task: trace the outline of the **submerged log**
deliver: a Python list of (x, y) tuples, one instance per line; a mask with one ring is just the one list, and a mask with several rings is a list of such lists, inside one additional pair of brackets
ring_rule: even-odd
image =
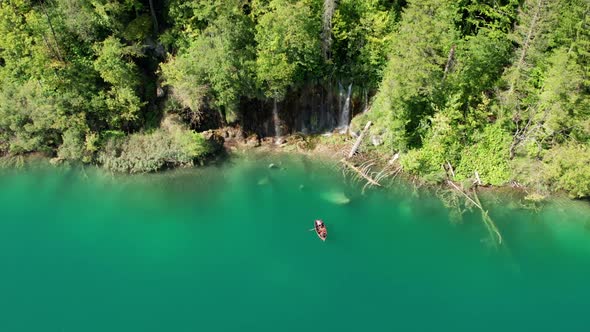
[(354, 171), (359, 175), (369, 182), (370, 184), (381, 187), (381, 184), (379, 183), (360, 169), (351, 163), (344, 159), (342, 159), (341, 162), (348, 167)]
[(490, 236), (496, 235), (499, 244), (501, 245), (503, 240), (502, 236), (498, 228), (489, 215), (487, 210), (484, 209), (474, 189), (473, 194), (474, 198), (471, 197), (455, 184), (451, 180), (446, 182), (463, 195), (468, 200), (481, 211), (484, 224), (490, 233)]
[(348, 158), (351, 158), (357, 151), (360, 146), (361, 143), (364, 136), (368, 130), (372, 123), (371, 121), (368, 121), (364, 128), (358, 137), (350, 152), (348, 156)]

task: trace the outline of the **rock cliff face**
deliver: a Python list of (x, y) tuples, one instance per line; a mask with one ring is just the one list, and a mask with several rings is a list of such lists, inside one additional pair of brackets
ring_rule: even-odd
[[(354, 96), (352, 85), (348, 84), (339, 84), (309, 85), (291, 93), (282, 101), (277, 102), (280, 135), (287, 135), (299, 132), (305, 134), (328, 132), (349, 124), (341, 122), (344, 117), (347, 123), (355, 115), (363, 111), (361, 101)], [(256, 133), (261, 137), (276, 136), (277, 134), (273, 114), (274, 101), (270, 100), (266, 101), (247, 99), (243, 99), (240, 104), (241, 114), (237, 121), (245, 132)]]
[(217, 154), (223, 151), (224, 147), (225, 140), (223, 136), (218, 132), (213, 130), (208, 130), (201, 133), (203, 136), (209, 143), (212, 149), (211, 153), (216, 154)]

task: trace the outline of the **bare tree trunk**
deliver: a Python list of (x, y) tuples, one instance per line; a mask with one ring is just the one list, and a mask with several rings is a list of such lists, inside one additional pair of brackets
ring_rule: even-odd
[(450, 50), (448, 57), (447, 62), (445, 66), (443, 78), (443, 82), (445, 80), (448, 73), (451, 69), (453, 65), (454, 61), (454, 60), (456, 45), (453, 45)]
[(364, 136), (368, 130), (372, 123), (370, 122), (372, 121), (368, 121), (365, 127), (361, 133), (360, 134), (352, 148), (348, 156), (348, 158), (351, 158), (356, 152), (360, 146), (361, 143)]
[[(524, 65), (525, 59), (530, 46), (535, 37), (535, 32), (540, 19), (540, 15), (544, 5), (544, 0), (538, 0), (535, 9), (533, 16), (522, 47), (520, 56), (516, 66), (517, 73), (521, 71), (521, 70)], [(511, 95), (513, 93), (516, 83), (518, 79), (518, 75), (516, 78), (512, 79), (510, 83), (510, 87), (508, 91), (508, 95)]]
[(324, 0), (322, 20), (323, 21), (322, 38), (322, 52), (325, 60), (330, 59), (330, 51), (332, 39), (331, 40), (332, 20), (336, 6), (336, 0)]
[(63, 62), (63, 58), (61, 54), (56, 36), (56, 34), (54, 29), (50, 18), (45, 7), (45, 3), (43, 0), (40, 4), (43, 12), (47, 19), (54, 41), (57, 55), (59, 60)]
[(149, 2), (150, 10), (153, 22), (154, 36), (156, 37), (159, 31), (158, 23), (156, 14), (153, 3), (153, 0), (149, 0)]

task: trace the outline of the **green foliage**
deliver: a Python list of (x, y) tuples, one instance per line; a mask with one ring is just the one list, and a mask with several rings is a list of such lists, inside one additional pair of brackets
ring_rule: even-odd
[(345, 0), (339, 2), (334, 14), (332, 31), (334, 38), (334, 44), (332, 48), (332, 61), (337, 76), (364, 86), (368, 89), (376, 89), (387, 61), (387, 55), (390, 48), (393, 36), (393, 31), (397, 17), (397, 12), (392, 4), (377, 0)]
[(253, 27), (247, 16), (241, 15), (236, 15), (231, 18), (223, 16), (218, 19), (195, 38), (187, 49), (177, 56), (170, 58), (167, 63), (162, 64), (161, 68), (165, 83), (173, 88), (173, 95), (182, 105), (198, 112), (203, 104), (207, 95), (211, 106), (231, 114), (236, 112), (240, 96), (251, 94), (254, 77), (252, 69), (254, 60), (254, 50), (251, 41), (253, 37)]
[(433, 3), (425, 0), (416, 0), (410, 2), (403, 13), (399, 28), (394, 36), (390, 60), (384, 74), (384, 78), (373, 105), (373, 110), (376, 117), (375, 122), (383, 124), (381, 129), (387, 131), (394, 149), (405, 150), (419, 143), (425, 119), (434, 114), (433, 105), (440, 102), (438, 95), (443, 80), (444, 68), (448, 53), (458, 36), (454, 23), (457, 18), (456, 9), (451, 1), (438, 1)]
[(463, 13), (463, 18), (461, 26), (463, 35), (476, 35), (480, 29), (484, 28), (504, 33), (509, 33), (517, 14), (517, 9), (521, 1), (517, 0), (485, 0), (481, 1), (467, 0), (462, 0), (457, 4)]
[(58, 157), (62, 159), (73, 160), (83, 160), (84, 146), (83, 135), (75, 130), (71, 129), (65, 131), (62, 137), (62, 143), (58, 149), (57, 153)]
[(478, 29), (477, 35), (469, 36), (457, 43), (456, 56), (452, 69), (449, 74), (446, 83), (446, 87), (447, 93), (459, 94), (460, 109), (474, 108), (483, 102), (482, 96), (492, 94), (496, 83), (500, 77), (504, 66), (509, 62), (511, 42), (506, 35), (495, 30), (490, 30), (486, 28)]
[(21, 0), (12, 0), (0, 3), (0, 80), (4, 83), (0, 87), (0, 98), (4, 101), (0, 107), (0, 113), (4, 115), (0, 128), (7, 140), (10, 152), (16, 154), (38, 151), (54, 152), (66, 159), (77, 157), (88, 160), (88, 155), (80, 152), (79, 146), (83, 145), (85, 132), (91, 129), (95, 132), (111, 128), (130, 129), (141, 119), (139, 115), (145, 103), (142, 99), (142, 87), (139, 69), (135, 61), (141, 56), (138, 46), (125, 44), (119, 38), (124, 26), (140, 17), (142, 6), (134, 0), (120, 1), (86, 1), (59, 0), (43, 3)]
[(139, 84), (139, 75), (135, 64), (130, 57), (134, 56), (138, 56), (139, 52), (135, 48), (123, 45), (117, 38), (111, 36), (96, 45), (95, 50), (97, 54), (97, 58), (94, 62), (94, 66), (104, 80), (114, 86), (119, 87), (137, 88)]
[[(434, 183), (444, 179), (451, 164), (457, 180), (470, 181), (476, 170), (484, 183), (501, 184), (511, 180), (534, 186), (536, 191), (545, 192), (543, 186), (567, 191), (576, 197), (587, 196), (586, 165), (590, 139), (590, 13), (587, 0), (250, 0), (170, 0), (156, 4), (155, 17), (162, 31), (153, 32), (152, 1), (126, 0), (3, 0), (0, 9), (0, 155), (21, 155), (41, 150), (62, 159), (92, 162), (98, 159), (109, 169), (128, 172), (152, 171), (168, 166), (189, 164), (211, 150), (201, 136), (177, 124), (163, 124), (160, 130), (150, 131), (160, 120), (165, 108), (177, 113), (217, 111), (226, 119), (263, 119), (264, 115), (250, 114), (272, 99), (294, 101), (303, 89), (327, 90), (338, 82), (354, 85), (351, 104), (355, 113), (363, 103), (359, 94), (372, 96), (371, 110), (353, 119), (353, 130), (372, 120), (371, 134), (379, 135), (385, 143), (373, 149), (386, 153), (401, 152), (403, 169)], [(295, 117), (287, 106), (282, 112), (286, 124)], [(334, 145), (342, 136), (326, 138)]]
[(486, 126), (481, 134), (474, 137), (474, 144), (463, 149), (459, 166), (455, 168), (457, 180), (473, 178), (476, 171), (477, 171), (481, 180), (484, 184), (502, 185), (508, 182), (511, 178), (511, 172), (508, 164), (509, 148), (511, 140), (511, 136), (507, 133), (498, 125)]
[(431, 119), (432, 123), (432, 127), (424, 141), (423, 146), (419, 149), (414, 149), (410, 151), (402, 157), (401, 162), (404, 170), (424, 177), (427, 182), (439, 182), (443, 180), (445, 176), (445, 168), (448, 163), (454, 164), (460, 158), (459, 153), (461, 150), (461, 131), (452, 125), (454, 120), (451, 114), (447, 114), (439, 112)]
[(37, 81), (28, 81), (21, 85), (5, 84), (0, 91), (0, 128), (4, 129), (5, 134), (9, 139), (9, 149), (11, 153), (16, 154), (37, 151), (47, 151), (56, 146), (60, 139), (59, 132), (67, 124), (67, 119), (63, 112), (63, 108), (60, 113), (54, 110), (60, 106), (60, 99), (44, 91)]
[(203, 157), (211, 151), (209, 143), (199, 134), (178, 126), (170, 128), (159, 129), (150, 133), (138, 133), (122, 138), (109, 138), (103, 149), (99, 154), (98, 161), (107, 169), (118, 172), (139, 173), (152, 172), (168, 167), (190, 165), (196, 160)]
[(259, 17), (256, 29), (257, 57), (256, 61), (257, 69), (257, 79), (266, 96), (279, 100), (283, 99), (289, 88), (301, 84), (305, 78), (313, 77), (313, 73), (319, 68), (321, 56), (319, 38), (320, 33), (319, 14), (313, 10), (308, 1), (272, 0), (264, 9), (264, 13)]
[(122, 36), (127, 40), (140, 42), (144, 40), (151, 34), (152, 24), (152, 20), (150, 16), (146, 14), (139, 16), (130, 22), (129, 24), (122, 33)]
[(534, 139), (546, 145), (564, 142), (570, 136), (582, 141), (588, 141), (590, 137), (590, 132), (586, 126), (590, 117), (590, 94), (579, 92), (585, 90), (584, 81), (584, 68), (577, 63), (572, 55), (564, 47), (555, 50), (548, 60), (549, 66), (543, 87), (539, 93), (538, 112), (534, 119), (540, 123), (539, 130), (532, 135)]
[(440, 154), (432, 149), (412, 149), (405, 154), (400, 161), (400, 163), (404, 171), (421, 176), (422, 179), (427, 183), (433, 184), (442, 182), (445, 178), (444, 161)]
[(580, 198), (590, 196), (590, 166), (590, 147), (586, 144), (580, 144), (572, 143), (570, 144), (558, 146), (548, 151), (544, 159), (543, 179), (546, 181), (547, 185), (555, 189), (567, 191), (571, 197)]

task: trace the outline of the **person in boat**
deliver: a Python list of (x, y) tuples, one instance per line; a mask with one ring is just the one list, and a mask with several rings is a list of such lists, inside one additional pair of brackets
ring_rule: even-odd
[(327, 231), (324, 224), (320, 224), (322, 225), (318, 225), (318, 233), (321, 235), (319, 236), (325, 237), (327, 235)]

